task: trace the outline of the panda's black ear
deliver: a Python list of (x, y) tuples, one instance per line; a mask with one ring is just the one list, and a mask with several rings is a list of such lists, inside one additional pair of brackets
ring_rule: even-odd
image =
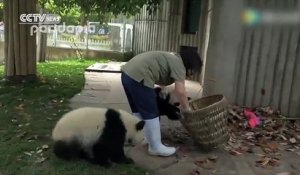
[(143, 129), (145, 124), (145, 121), (141, 120), (143, 121), (139, 121), (136, 125), (136, 130), (139, 131)]
[(177, 107), (181, 104), (179, 102), (177, 102), (173, 103), (173, 105)]
[(161, 91), (162, 90), (161, 87), (156, 87), (155, 90), (156, 94), (159, 94)]
[(169, 102), (170, 98), (170, 94), (168, 93), (165, 99), (166, 102)]

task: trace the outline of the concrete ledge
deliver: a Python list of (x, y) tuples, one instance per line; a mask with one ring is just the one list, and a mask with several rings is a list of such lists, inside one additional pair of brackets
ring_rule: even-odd
[[(81, 53), (82, 51), (83, 56), (87, 58), (107, 58), (112, 59), (116, 61), (128, 61), (133, 56), (131, 52), (125, 53), (120, 52), (116, 51), (106, 51), (90, 50), (78, 49)], [(78, 51), (75, 49), (69, 48), (49, 47), (49, 45), (46, 49), (46, 59), (49, 60), (59, 60), (67, 58), (76, 58), (77, 56), (76, 52)]]

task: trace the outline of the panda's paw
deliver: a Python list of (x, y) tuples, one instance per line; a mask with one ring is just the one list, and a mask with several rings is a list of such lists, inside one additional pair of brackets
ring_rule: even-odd
[(120, 159), (121, 158), (117, 159), (113, 159), (112, 161), (119, 164), (133, 164), (134, 162), (131, 158), (125, 157), (122, 158)]
[(133, 164), (134, 162), (134, 160), (130, 158), (126, 157), (124, 160), (124, 163), (127, 164)]
[(100, 160), (93, 159), (89, 160), (89, 162), (95, 165), (99, 165), (103, 167), (108, 168), (112, 166), (111, 162), (110, 162), (107, 160)]
[(113, 165), (109, 162), (103, 162), (99, 163), (100, 165), (101, 166), (105, 168), (109, 168)]

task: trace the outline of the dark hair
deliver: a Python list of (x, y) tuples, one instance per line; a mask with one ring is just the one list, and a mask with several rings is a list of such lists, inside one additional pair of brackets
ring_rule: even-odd
[(195, 51), (190, 50), (188, 51), (183, 51), (179, 52), (180, 55), (182, 59), (184, 65), (186, 69), (186, 75), (189, 76), (190, 76), (196, 73), (200, 73), (202, 68), (203, 63), (202, 62), (201, 58), (197, 52)]

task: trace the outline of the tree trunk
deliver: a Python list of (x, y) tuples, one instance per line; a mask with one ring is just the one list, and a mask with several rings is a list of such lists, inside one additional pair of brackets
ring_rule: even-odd
[[(87, 25), (88, 17), (90, 15), (85, 14), (84, 12), (81, 16), (80, 25), (83, 26)], [(85, 32), (89, 32), (88, 30), (86, 31), (81, 32), (79, 36), (80, 36), (80, 40), (85, 39), (85, 42), (88, 41), (89, 37), (88, 39), (89, 34)], [(85, 57), (87, 57), (88, 53), (88, 46), (86, 47), (87, 49), (85, 51)], [(87, 42), (86, 44), (88, 44)]]
[(14, 82), (22, 82), (25, 80), (36, 80), (36, 34), (30, 35), (30, 29), (32, 25), (26, 24), (19, 24), (20, 20), (20, 14), (26, 14), (35, 13), (36, 4), (36, 0), (4, 0), (4, 8), (5, 40), (5, 75), (6, 80)]
[[(46, 56), (47, 39), (47, 33), (43, 33), (39, 31), (37, 33), (37, 60), (40, 62), (45, 62)], [(41, 8), (40, 7), (39, 13), (42, 14), (44, 13), (44, 10)], [(41, 25), (40, 23), (39, 25)]]
[(87, 25), (88, 16), (90, 15), (88, 15), (83, 13), (80, 18), (80, 25), (83, 26)]
[(40, 33), (40, 36), (38, 38), (38, 43), (37, 56), (37, 60), (40, 62), (45, 62), (46, 58), (46, 54), (47, 42), (47, 33)]

